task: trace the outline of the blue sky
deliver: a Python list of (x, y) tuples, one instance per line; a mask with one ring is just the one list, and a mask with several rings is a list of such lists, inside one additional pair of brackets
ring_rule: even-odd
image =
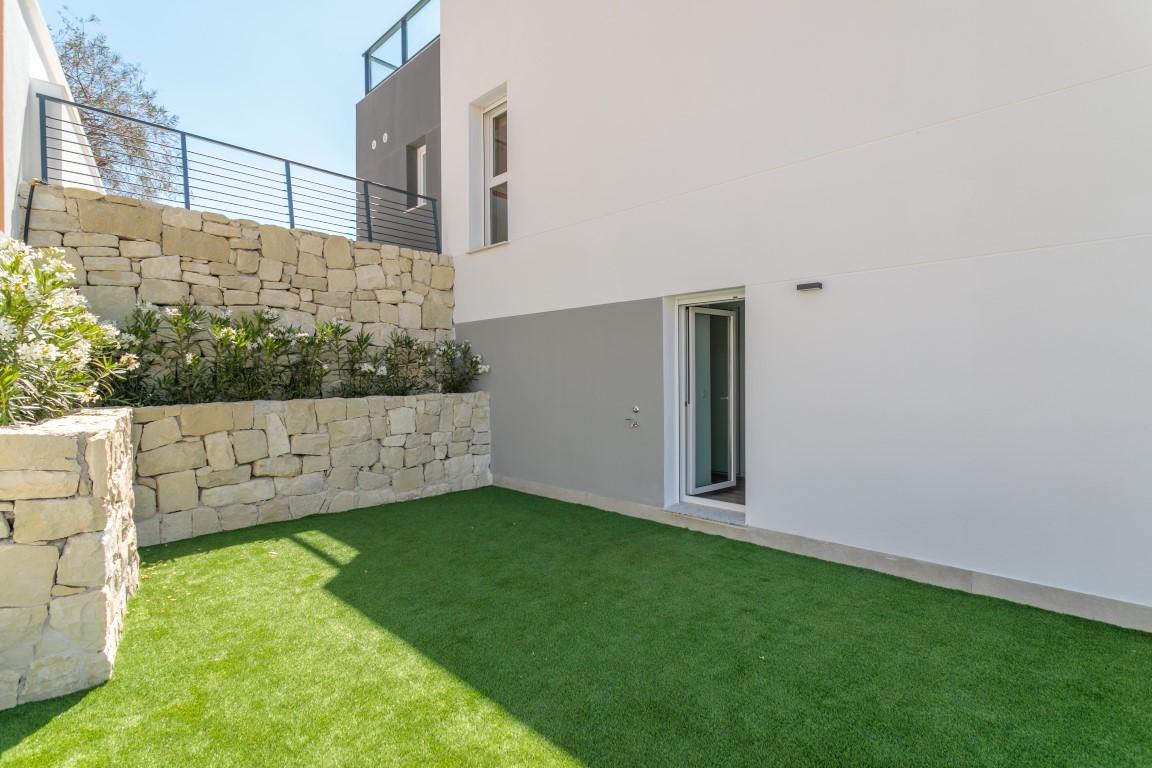
[(191, 3), (158, 3), (153, 0), (41, 0), (41, 8), (50, 27), (59, 20), (58, 11), (66, 6), (75, 16), (97, 15), (101, 22), (95, 28), (107, 35), (110, 45), (129, 61), (143, 66), (148, 86), (157, 90), (162, 104), (179, 117), (179, 126), (189, 131), (343, 173), (354, 174), (355, 104), (363, 95), (362, 52), (410, 7), (413, 0), (336, 0), (313, 2), (306, 0), (197, 0)]

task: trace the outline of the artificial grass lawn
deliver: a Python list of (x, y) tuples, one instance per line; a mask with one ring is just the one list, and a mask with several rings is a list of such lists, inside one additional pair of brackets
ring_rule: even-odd
[(0, 713), (0, 764), (7, 766), (415, 766), (448, 765), (1112, 766), (1152, 764), (1152, 636), (503, 490), (485, 490), (245, 530), (144, 550), (144, 581), (131, 606), (115, 677), (100, 689)]

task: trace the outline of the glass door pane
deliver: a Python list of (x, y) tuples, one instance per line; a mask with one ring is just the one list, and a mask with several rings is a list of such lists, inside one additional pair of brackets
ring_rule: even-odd
[(688, 368), (689, 404), (689, 440), (687, 444), (690, 493), (701, 493), (733, 486), (737, 481), (734, 462), (734, 395), (735, 315), (732, 311), (693, 307), (689, 311), (689, 355)]

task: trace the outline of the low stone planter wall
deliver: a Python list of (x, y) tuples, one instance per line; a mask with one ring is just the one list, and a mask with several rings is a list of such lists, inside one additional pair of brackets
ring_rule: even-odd
[(120, 638), (127, 598), (138, 586), (139, 568), (132, 514), (133, 459), (128, 408), (85, 412), (31, 427), (0, 428), (0, 709), (85, 689), (109, 679)]
[(142, 546), (316, 514), (340, 511), (491, 485), (489, 396), (486, 392), (460, 394), (221, 403), (140, 408), (133, 410), (133, 441), (136, 447), (136, 527)]

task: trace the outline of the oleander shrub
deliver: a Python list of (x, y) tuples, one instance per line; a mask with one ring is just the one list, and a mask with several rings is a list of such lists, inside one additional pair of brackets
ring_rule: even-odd
[(117, 328), (102, 323), (87, 308), (86, 301), (73, 286), (74, 271), (57, 249), (34, 249), (9, 237), (0, 241), (0, 425), (29, 424), (55, 418), (100, 401), (114, 380), (138, 364), (132, 355), (119, 350)]
[(430, 351), (428, 370), (428, 375), (436, 390), (440, 392), (465, 392), (476, 379), (490, 370), (481, 355), (473, 353), (470, 342), (466, 340), (461, 342), (453, 341), (444, 341), (434, 346)]
[[(116, 381), (112, 397), (115, 402), (134, 405), (152, 405), (268, 399), (291, 399), (330, 396), (406, 395), (432, 391), (445, 392), (464, 391), (487, 367), (467, 349), (470, 364), (446, 376), (447, 367), (440, 359), (442, 345), (431, 346), (402, 331), (394, 333), (384, 347), (374, 345), (372, 336), (364, 332), (353, 334), (349, 326), (339, 322), (318, 324), (314, 333), (278, 323), (275, 313), (268, 309), (238, 316), (185, 303), (161, 309), (141, 305), (134, 310), (121, 335), (124, 351), (140, 362), (137, 367)], [(456, 342), (445, 342), (457, 349)]]

